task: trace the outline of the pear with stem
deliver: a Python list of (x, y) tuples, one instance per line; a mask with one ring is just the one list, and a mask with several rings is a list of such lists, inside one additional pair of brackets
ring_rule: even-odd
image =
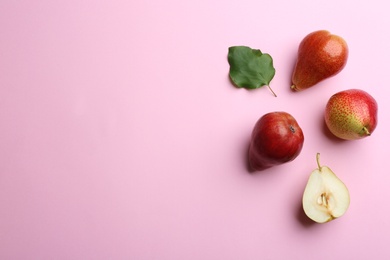
[(328, 166), (321, 166), (319, 160), (320, 155), (318, 152), (316, 157), (318, 168), (313, 171), (310, 176), (304, 191), (302, 202), (304, 212), (309, 218), (318, 223), (325, 223), (340, 217), (347, 211), (350, 203), (350, 197), (349, 192), (346, 186), (332, 171)]
[(320, 30), (308, 34), (301, 42), (298, 49), (298, 55), (292, 77), (292, 83), (291, 90), (300, 91), (309, 88), (326, 79), (336, 75), (345, 67), (348, 57), (348, 46), (345, 40), (340, 36), (332, 34), (328, 31), (324, 30)]

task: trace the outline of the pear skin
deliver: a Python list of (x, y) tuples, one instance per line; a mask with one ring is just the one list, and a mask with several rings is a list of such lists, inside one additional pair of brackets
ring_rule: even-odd
[(322, 81), (339, 73), (345, 66), (347, 62), (349, 52), (347, 43), (342, 37), (332, 34), (328, 31), (324, 30), (320, 30), (308, 34), (300, 43), (298, 51), (298, 56), (292, 76), (292, 84), (291, 89), (297, 91), (303, 90), (311, 87)]

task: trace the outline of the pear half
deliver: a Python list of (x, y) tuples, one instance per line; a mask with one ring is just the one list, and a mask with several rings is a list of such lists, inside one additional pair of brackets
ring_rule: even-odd
[(304, 191), (302, 202), (304, 211), (309, 218), (318, 223), (325, 223), (342, 216), (348, 209), (350, 202), (349, 192), (345, 184), (333, 173), (329, 167), (320, 165), (319, 158), (320, 154), (318, 152), (316, 157), (318, 168), (313, 171), (310, 176)]

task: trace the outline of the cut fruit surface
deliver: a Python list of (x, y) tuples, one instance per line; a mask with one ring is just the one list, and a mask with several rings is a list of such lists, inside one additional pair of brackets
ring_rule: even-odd
[(329, 167), (319, 165), (319, 154), (317, 154), (317, 161), (319, 167), (312, 172), (307, 183), (303, 196), (302, 202), (304, 211), (307, 216), (314, 221), (320, 223), (328, 222), (343, 215), (348, 209), (350, 202), (349, 192), (345, 184), (333, 173)]

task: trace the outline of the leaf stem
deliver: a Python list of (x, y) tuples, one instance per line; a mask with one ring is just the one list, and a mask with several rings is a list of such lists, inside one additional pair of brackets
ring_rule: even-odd
[(276, 94), (272, 89), (269, 85), (267, 86), (268, 88), (272, 93), (276, 98), (277, 96)]

